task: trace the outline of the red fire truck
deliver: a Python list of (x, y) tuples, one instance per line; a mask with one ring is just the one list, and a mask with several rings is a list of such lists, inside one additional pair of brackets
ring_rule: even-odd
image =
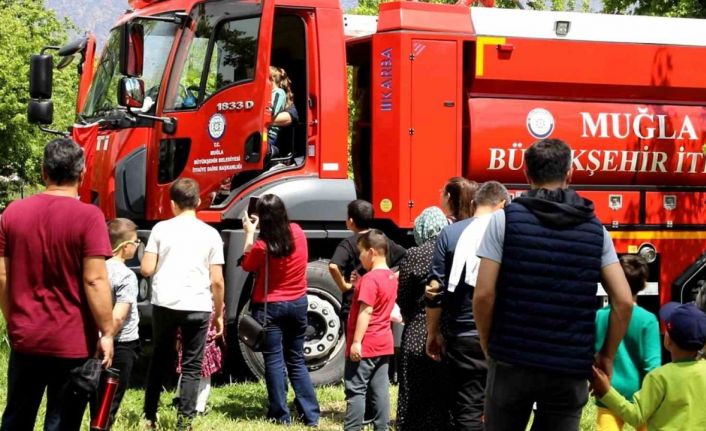
[[(565, 139), (574, 148), (574, 186), (595, 203), (597, 214), (611, 232), (619, 253), (641, 253), (651, 264), (650, 286), (642, 300), (653, 309), (667, 300), (691, 301), (706, 277), (706, 158), (704, 148), (706, 131), (706, 28), (700, 20), (477, 8), (409, 2), (383, 3), (378, 18), (344, 17), (338, 0), (134, 0), (111, 32), (101, 58), (94, 62), (95, 39), (89, 36), (57, 49), (63, 67), (72, 56), (81, 56), (76, 123), (69, 133), (85, 148), (88, 170), (80, 198), (99, 206), (108, 218), (119, 216), (138, 220), (145, 238), (154, 222), (170, 217), (168, 188), (179, 177), (194, 177), (203, 189), (198, 217), (220, 229), (226, 247), (227, 315), (232, 326), (247, 301), (251, 277), (237, 266), (244, 240), (240, 217), (250, 197), (274, 192), (285, 201), (291, 217), (303, 226), (309, 239), (309, 324), (305, 352), (315, 383), (339, 381), (343, 367), (343, 336), (338, 316), (341, 295), (328, 275), (326, 260), (340, 239), (348, 235), (343, 223), (348, 202), (358, 197), (374, 202), (378, 221), (392, 237), (407, 243), (414, 219), (425, 207), (439, 203), (439, 187), (451, 176), (462, 175), (477, 181), (500, 180), (516, 193), (526, 189), (522, 153), (534, 141), (548, 137)], [(270, 98), (269, 64), (284, 68), (291, 78), (299, 121), (282, 129), (278, 142), (283, 158), (266, 161)], [(32, 57), (30, 119), (46, 126), (52, 123), (51, 85), (53, 58), (45, 54)], [(242, 359), (255, 374), (262, 374), (262, 359), (241, 346)], [(140, 301), (149, 304), (150, 281), (141, 279)], [(352, 140), (349, 145), (349, 106), (353, 106)], [(149, 322), (149, 307), (142, 308), (144, 321)]]

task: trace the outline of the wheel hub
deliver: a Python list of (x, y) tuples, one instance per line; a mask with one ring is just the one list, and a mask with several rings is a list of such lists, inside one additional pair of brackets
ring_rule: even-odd
[(307, 311), (308, 325), (303, 350), (307, 362), (327, 357), (338, 344), (340, 337), (340, 321), (335, 308), (331, 303), (315, 295), (308, 294), (308, 313)]

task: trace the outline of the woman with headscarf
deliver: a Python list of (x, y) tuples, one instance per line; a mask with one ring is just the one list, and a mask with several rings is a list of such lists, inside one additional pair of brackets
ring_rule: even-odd
[(424, 303), (422, 299), (432, 260), (435, 240), (443, 228), (449, 224), (445, 214), (439, 207), (429, 207), (418, 216), (414, 225), (414, 236), (417, 246), (409, 249), (407, 255), (400, 265), (399, 288), (397, 301), (405, 323), (402, 337), (397, 418), (397, 429), (405, 431), (414, 430), (445, 429), (448, 422), (448, 409), (443, 398), (444, 377), (442, 365), (430, 359), (425, 352), (425, 345), (427, 336)]

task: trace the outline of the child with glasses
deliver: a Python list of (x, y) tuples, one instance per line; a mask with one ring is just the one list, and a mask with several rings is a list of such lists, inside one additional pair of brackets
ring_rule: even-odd
[(113, 300), (113, 318), (116, 331), (112, 367), (119, 371), (120, 381), (110, 411), (110, 425), (112, 425), (126, 389), (128, 385), (133, 365), (139, 354), (140, 346), (138, 329), (139, 319), (137, 307), (138, 285), (136, 274), (124, 263), (134, 257), (141, 242), (137, 236), (137, 227), (131, 220), (123, 218), (117, 218), (107, 222), (113, 255), (106, 263)]

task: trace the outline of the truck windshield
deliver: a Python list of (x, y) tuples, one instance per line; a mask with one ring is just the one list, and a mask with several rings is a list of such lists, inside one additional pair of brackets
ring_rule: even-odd
[(255, 75), (261, 10), (261, 5), (253, 3), (228, 1), (203, 3), (195, 7), (191, 15), (196, 27), (184, 31), (172, 72), (169, 91), (165, 100), (165, 110), (179, 110), (194, 109), (206, 99), (224, 88), (253, 80)]
[[(111, 32), (102, 56), (97, 66), (95, 74), (82, 114), (84, 118), (96, 117), (122, 108), (118, 105), (118, 87), (121, 76), (118, 65), (118, 60), (120, 44), (120, 28), (115, 28)], [(144, 62), (142, 78), (145, 84), (145, 96), (156, 102), (165, 67), (178, 26), (174, 23), (157, 21), (137, 20), (144, 26)]]

